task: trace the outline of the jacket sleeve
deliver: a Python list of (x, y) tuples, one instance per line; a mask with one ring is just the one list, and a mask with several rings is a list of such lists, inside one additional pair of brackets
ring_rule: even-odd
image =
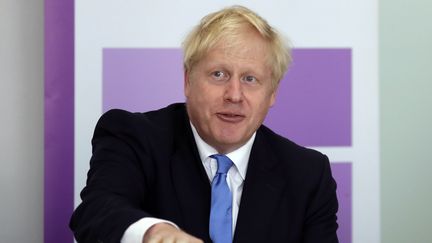
[(305, 228), (302, 243), (314, 243), (318, 242), (323, 243), (338, 243), (338, 240), (336, 232), (338, 227), (336, 214), (338, 209), (338, 203), (336, 193), (336, 183), (332, 176), (329, 162), (327, 157), (323, 156), (321, 177), (315, 191), (307, 211), (306, 215)]
[[(151, 164), (149, 158), (143, 150), (137, 149), (137, 139), (134, 135), (134, 125), (124, 117), (132, 115), (123, 111), (115, 110), (103, 114), (96, 127), (92, 142), (92, 155), (86, 185), (80, 194), (82, 201), (73, 214), (70, 223), (70, 227), (73, 231), (77, 242), (119, 242), (125, 230), (133, 223), (140, 219), (151, 215), (143, 210), (145, 202), (145, 198), (149, 196), (148, 186), (150, 178), (146, 175), (151, 174)], [(147, 161), (149, 166), (143, 169)]]

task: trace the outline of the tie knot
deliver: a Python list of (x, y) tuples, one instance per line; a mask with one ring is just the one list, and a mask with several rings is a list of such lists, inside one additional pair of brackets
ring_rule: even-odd
[(209, 156), (217, 160), (218, 167), (217, 172), (218, 173), (226, 174), (230, 168), (233, 164), (233, 162), (226, 156), (222, 154), (217, 154)]

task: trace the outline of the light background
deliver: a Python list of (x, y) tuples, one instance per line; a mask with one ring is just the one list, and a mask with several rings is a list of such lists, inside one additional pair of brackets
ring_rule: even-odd
[[(429, 208), (432, 203), (430, 171), (432, 171), (432, 164), (427, 152), (430, 148), (432, 116), (430, 109), (432, 105), (432, 81), (431, 59), (432, 47), (432, 2), (428, 0), (398, 1), (389, 0), (379, 0), (379, 9), (380, 108), (381, 182), (381, 243), (429, 242), (432, 237), (431, 224), (432, 212)], [(0, 139), (0, 192), (2, 196), (0, 211), (0, 238), (2, 242), (46, 242), (50, 243), (67, 242), (58, 229), (67, 232), (66, 239), (71, 239), (71, 233), (67, 228), (68, 215), (58, 220), (56, 225), (46, 222), (44, 227), (44, 199), (44, 179), (43, 120), (44, 116), (43, 99), (44, 76), (43, 71), (44, 15), (55, 16), (56, 22), (64, 23), (71, 19), (70, 15), (61, 14), (61, 7), (71, 11), (70, 6), (61, 6), (57, 0), (0, 0), (0, 7), (0, 95), (0, 108), (2, 115), (0, 122), (3, 129)], [(45, 25), (47, 35), (55, 35), (53, 39), (60, 42), (62, 35)], [(58, 70), (64, 68), (61, 62), (46, 64), (46, 68)], [(68, 176), (64, 168), (60, 166), (52, 171), (62, 177)], [(49, 206), (45, 212), (45, 217), (53, 214), (52, 218), (60, 218)], [(56, 82), (63, 83), (67, 81), (64, 76), (59, 76)], [(71, 58), (58, 53), (59, 60)], [(63, 208), (69, 215), (72, 208)], [(43, 228), (51, 235), (44, 235)], [(52, 114), (59, 116), (65, 112)], [(54, 193), (51, 197), (60, 197)], [(57, 130), (60, 135), (63, 130)], [(48, 194), (56, 192), (45, 191)]]
[[(303, 49), (349, 49), (351, 69), (347, 72), (351, 77), (350, 89), (351, 115), (348, 119), (349, 139), (341, 144), (322, 143), (308, 144), (328, 155), (333, 163), (346, 162), (352, 163), (352, 206), (352, 222), (340, 221), (344, 225), (342, 229), (352, 225), (352, 242), (379, 242), (379, 174), (378, 119), (377, 28), (377, 4), (373, 1), (291, 1), (268, 1), (264, 2), (234, 1), (190, 1), (186, 3), (162, 1), (156, 2), (130, 1), (126, 4), (115, 1), (75, 1), (75, 163), (75, 206), (79, 203), (79, 192), (84, 186), (91, 146), (89, 146), (95, 123), (103, 111), (104, 104), (114, 103), (116, 107), (131, 108), (112, 101), (113, 92), (106, 98), (103, 94), (110, 76), (104, 78), (113, 69), (104, 69), (104, 54), (115, 49), (178, 48), (186, 33), (198, 22), (201, 17), (224, 6), (243, 3), (256, 11), (282, 32), (289, 36), (294, 46)], [(181, 95), (182, 79), (180, 74), (176, 86)], [(351, 242), (351, 231), (344, 236), (345, 243)], [(320, 68), (311, 65), (311, 72), (320, 72)], [(145, 76), (157, 80), (157, 73)], [(143, 88), (143, 104), (150, 101), (145, 99), (146, 93)], [(341, 201), (351, 203), (351, 198), (345, 199)], [(122, 78), (117, 78), (116, 82), (123, 82)], [(124, 86), (129, 86), (126, 78)], [(321, 101), (316, 99), (315, 106)], [(335, 115), (335, 121), (341, 116)], [(140, 97), (131, 95), (136, 100)], [(303, 124), (310, 121), (303, 119)], [(276, 102), (276, 107), (282, 105)], [(365, 20), (364, 15), (370, 16)], [(152, 99), (151, 104), (156, 104)]]
[(410, 242), (420, 243), (432, 241), (432, 175), (432, 157), (430, 153), (432, 146), (432, 55), (432, 1), (426, 0), (404, 1), (380, 0), (380, 7), (380, 81), (380, 112), (381, 142), (381, 175), (382, 241), (386, 243), (395, 242), (399, 243)]

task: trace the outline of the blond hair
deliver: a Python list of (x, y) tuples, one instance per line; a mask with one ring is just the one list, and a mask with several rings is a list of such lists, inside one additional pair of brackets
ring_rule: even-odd
[(189, 34), (183, 43), (184, 59), (183, 58), (185, 72), (191, 71), (192, 67), (212, 48), (222, 39), (229, 38), (235, 40), (244, 26), (249, 26), (253, 28), (267, 41), (269, 49), (269, 66), (272, 72), (272, 79), (273, 87), (276, 89), (280, 81), (287, 70), (292, 60), (291, 53), (291, 49), (283, 37), (260, 16), (246, 7), (240, 6), (232, 6), (210, 14), (204, 17), (201, 21)]

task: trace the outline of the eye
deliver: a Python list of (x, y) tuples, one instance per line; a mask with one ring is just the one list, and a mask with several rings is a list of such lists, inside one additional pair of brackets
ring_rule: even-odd
[(249, 75), (243, 77), (243, 81), (247, 82), (248, 83), (256, 83), (258, 81), (256, 77)]
[(228, 75), (223, 71), (215, 71), (211, 73), (212, 77), (216, 80), (220, 80), (221, 81), (226, 80), (228, 79)]

